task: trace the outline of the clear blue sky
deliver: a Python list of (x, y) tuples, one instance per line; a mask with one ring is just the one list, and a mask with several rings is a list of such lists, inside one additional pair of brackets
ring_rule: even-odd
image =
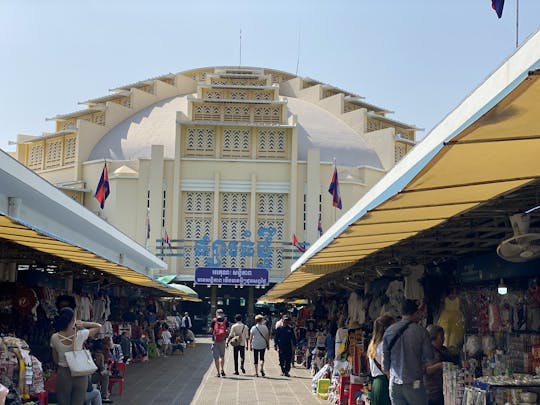
[[(0, 0), (0, 149), (14, 150), (6, 144), (20, 133), (34, 135), (53, 130), (53, 124), (44, 119), (81, 109), (77, 102), (108, 94), (109, 89), (162, 74), (215, 65), (237, 65), (239, 61), (239, 31), (242, 30), (242, 65), (267, 67), (295, 73), (299, 54), (298, 73), (366, 97), (366, 101), (394, 111), (393, 118), (425, 128), (421, 138), (515, 50), (516, 0), (506, 0), (503, 18), (499, 20), (492, 9), (490, 0), (455, 0), (451, 2), (427, 0), (392, 1), (388, 0), (266, 0), (145, 1), (129, 0)], [(519, 0), (519, 38), (520, 44), (540, 27), (540, 0)]]

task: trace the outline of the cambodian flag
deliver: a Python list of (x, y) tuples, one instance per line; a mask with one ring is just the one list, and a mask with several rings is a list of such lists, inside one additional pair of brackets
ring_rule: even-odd
[(504, 4), (504, 0), (492, 0), (492, 6), (493, 10), (495, 10), (499, 19), (502, 17), (503, 10)]
[(105, 208), (104, 207), (105, 201), (109, 195), (110, 189), (109, 184), (108, 171), (106, 161), (98, 184), (96, 192), (94, 196), (100, 204), (101, 209)]
[(168, 246), (171, 250), (172, 248), (172, 247), (169, 236), (166, 230), (164, 232), (164, 241)]
[(299, 242), (295, 234), (293, 234), (292, 239), (292, 244), (301, 252), (305, 252), (306, 250), (305, 245), (299, 243)]
[(339, 208), (337, 209), (342, 209), (342, 203), (340, 194), (338, 176), (337, 168), (334, 164), (334, 170), (331, 181), (328, 191), (333, 196), (332, 203), (333, 206)]

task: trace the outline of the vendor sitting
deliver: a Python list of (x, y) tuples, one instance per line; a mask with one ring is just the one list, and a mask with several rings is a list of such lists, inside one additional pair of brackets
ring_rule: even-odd
[(103, 339), (94, 341), (91, 348), (94, 361), (98, 369), (92, 376), (92, 383), (100, 385), (101, 397), (103, 403), (112, 403), (112, 400), (110, 399), (108, 390), (110, 373), (109, 368), (110, 350), (112, 346), (112, 341), (108, 336)]

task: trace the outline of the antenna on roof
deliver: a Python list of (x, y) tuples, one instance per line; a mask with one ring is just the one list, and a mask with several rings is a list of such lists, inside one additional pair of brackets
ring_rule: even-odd
[(242, 57), (242, 29), (240, 28), (239, 45), (239, 67), (241, 67), (242, 61), (241, 63)]
[(300, 36), (301, 26), (299, 22), (298, 31), (298, 40), (297, 55), (297, 59), (296, 70), (295, 74), (297, 77), (298, 73), (299, 66), (300, 52)]

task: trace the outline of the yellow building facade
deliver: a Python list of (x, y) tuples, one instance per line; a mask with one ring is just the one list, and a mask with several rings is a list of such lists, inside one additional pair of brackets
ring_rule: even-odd
[[(290, 266), (301, 252), (290, 243), (293, 234), (308, 247), (320, 236), (318, 223), (326, 230), (414, 146), (417, 128), (391, 119), (387, 110), (368, 103), (360, 96), (321, 82), (272, 69), (241, 67), (210, 67), (156, 77), (115, 89), (107, 96), (82, 102), (85, 109), (49, 118), (55, 122), (55, 131), (38, 136), (18, 135), (16, 155), (17, 159), (167, 262), (168, 272), (187, 282), (193, 281), (196, 267), (238, 268), (268, 268), (270, 283), (281, 281), (288, 273)], [(105, 160), (109, 171), (110, 194), (102, 211), (93, 197)], [(336, 161), (343, 209), (337, 211), (332, 205), (332, 197), (327, 191)]]

